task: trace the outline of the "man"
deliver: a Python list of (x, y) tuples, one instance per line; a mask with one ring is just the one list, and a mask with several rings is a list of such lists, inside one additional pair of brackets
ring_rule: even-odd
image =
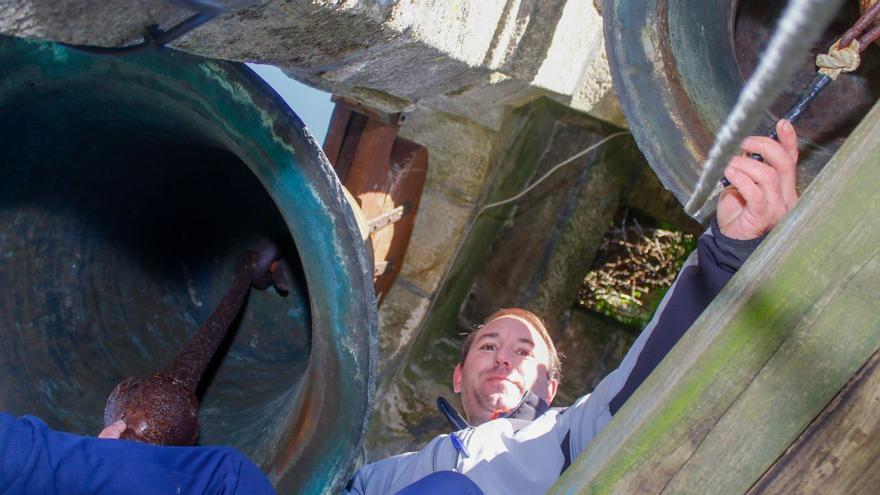
[(780, 142), (764, 137), (752, 137), (743, 142), (743, 151), (762, 155), (766, 164), (744, 157), (734, 157), (724, 172), (731, 185), (720, 194), (715, 220), (711, 229), (698, 240), (698, 249), (688, 260), (654, 316), (616, 370), (603, 379), (593, 391), (565, 409), (550, 409), (559, 382), (559, 360), (554, 346), (541, 320), (525, 310), (503, 310), (491, 316), (486, 324), (467, 337), (462, 348), (461, 359), (453, 374), (454, 391), (461, 394), (462, 405), (470, 425), (449, 435), (440, 435), (418, 452), (402, 454), (361, 467), (349, 485), (350, 494), (421, 493), (444, 490), (444, 483), (454, 483), (459, 493), (544, 493), (571, 461), (578, 456), (670, 350), (773, 226), (793, 207), (797, 199), (795, 170), (798, 152), (795, 130), (786, 120), (776, 124)]

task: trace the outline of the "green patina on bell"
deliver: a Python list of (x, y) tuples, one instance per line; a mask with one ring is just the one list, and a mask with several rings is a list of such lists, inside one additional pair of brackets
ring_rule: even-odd
[(223, 444), (238, 448), (263, 468), (281, 491), (303, 493), (338, 490), (345, 481), (358, 450), (372, 394), (376, 346), (376, 318), (370, 266), (351, 213), (330, 165), (293, 111), (246, 66), (169, 51), (114, 57), (91, 55), (56, 44), (1, 37), (0, 42), (0, 384), (0, 411), (39, 416), (56, 429), (94, 435), (101, 429), (105, 398), (123, 377), (145, 375), (169, 362), (215, 307), (232, 280), (238, 254), (269, 239), (279, 247), (291, 277), (289, 293), (283, 298), (273, 289), (254, 291), (200, 386), (200, 444)]

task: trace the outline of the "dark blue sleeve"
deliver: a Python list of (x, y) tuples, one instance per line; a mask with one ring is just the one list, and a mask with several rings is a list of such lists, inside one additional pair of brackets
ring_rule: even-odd
[(743, 241), (728, 238), (720, 233), (717, 224), (713, 219), (711, 234), (705, 234), (698, 240), (696, 264), (685, 266), (671, 289), (672, 293), (654, 318), (655, 325), (623, 387), (609, 403), (609, 409), (612, 415), (616, 413), (684, 334), (735, 273), (763, 238)]
[(275, 493), (265, 476), (253, 463), (233, 449), (224, 447), (160, 447), (119, 440), (99, 439), (52, 431), (39, 419), (32, 417), (18, 418), (0, 412), (0, 495), (40, 494), (45, 495), (110, 494), (136, 495), (159, 494), (221, 494), (262, 495)]

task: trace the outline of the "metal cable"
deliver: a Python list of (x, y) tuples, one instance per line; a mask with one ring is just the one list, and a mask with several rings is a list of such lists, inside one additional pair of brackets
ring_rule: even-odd
[(226, 7), (224, 0), (168, 0), (172, 3), (179, 6), (196, 12), (207, 13), (213, 13), (218, 14), (224, 11)]
[(453, 269), (462, 248), (466, 242), (476, 223), (483, 214), (490, 209), (505, 205), (513, 202), (519, 199), (539, 185), (556, 172), (563, 167), (572, 163), (579, 158), (602, 146), (609, 141), (614, 138), (625, 135), (630, 135), (630, 131), (620, 131), (607, 136), (598, 142), (554, 165), (550, 170), (516, 194), (502, 200), (486, 204), (473, 216), (455, 250), (440, 281), (436, 286), (436, 290), (434, 295), (425, 314), (429, 315), (439, 297), (440, 292), (443, 288)]
[(519, 199), (552, 175), (559, 169), (564, 166), (569, 164), (610, 140), (616, 137), (630, 134), (630, 131), (622, 131), (610, 135), (598, 142), (555, 165), (547, 172), (537, 180), (515, 195), (500, 201), (487, 204), (480, 209), (474, 218), (471, 225), (487, 210), (510, 203)]
[(83, 52), (98, 55), (109, 55), (113, 56), (130, 54), (143, 51), (161, 48), (215, 18), (226, 9), (222, 2), (207, 0), (169, 0), (171, 3), (198, 12), (167, 30), (162, 30), (156, 25), (148, 27), (144, 36), (144, 41), (133, 45), (118, 47), (108, 47), (73, 45), (65, 43), (60, 43), (64, 46)]
[(696, 218), (706, 217), (707, 202), (715, 190), (720, 189), (719, 181), (728, 162), (739, 150), (741, 142), (751, 133), (765, 115), (768, 107), (785, 88), (785, 84), (799, 67), (813, 44), (833, 18), (843, 0), (791, 0), (785, 10), (755, 72), (751, 76), (739, 96), (736, 103), (719, 132), (704, 164), (700, 178), (685, 208), (688, 214)]

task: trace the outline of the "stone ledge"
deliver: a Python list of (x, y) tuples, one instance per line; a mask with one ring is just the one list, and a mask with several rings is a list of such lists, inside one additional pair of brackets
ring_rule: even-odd
[[(602, 39), (602, 20), (592, 0), (495, 0), (454, 2), (353, 0), (344, 1), (314, 0), (295, 2), (236, 0), (228, 2), (230, 11), (175, 42), (174, 47), (209, 57), (274, 64), (305, 83), (334, 93), (361, 99), (370, 105), (388, 111), (403, 111), (424, 100), (442, 110), (462, 115), (492, 129), (499, 130), (506, 109), (545, 95), (585, 112), (597, 111), (596, 117), (621, 124), (620, 111), (607, 96), (612, 93)], [(137, 41), (147, 24), (169, 27), (192, 13), (162, 0), (125, 0), (118, 2), (98, 2), (94, 0), (8, 0), (0, 17), (0, 33), (18, 36), (43, 38), (77, 44), (120, 46)]]

